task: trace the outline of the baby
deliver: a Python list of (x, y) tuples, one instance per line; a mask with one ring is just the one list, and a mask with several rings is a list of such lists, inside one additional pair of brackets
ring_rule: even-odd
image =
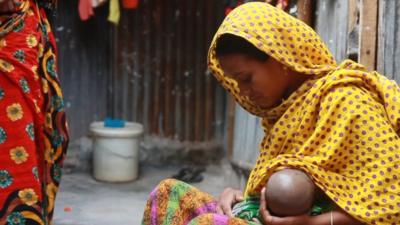
[(273, 215), (282, 217), (289, 216), (294, 216), (309, 213), (313, 205), (315, 194), (315, 186), (307, 174), (300, 170), (292, 169), (284, 169), (274, 173), (269, 179), (266, 185), (265, 194), (265, 198), (267, 203), (268, 209)]
[[(307, 174), (300, 170), (292, 169), (283, 169), (272, 174), (265, 186), (265, 197), (268, 209), (272, 215), (282, 217), (293, 216), (310, 213), (314, 203), (316, 189), (314, 184)], [(232, 211), (235, 216), (243, 219), (250, 220), (260, 217), (258, 210), (259, 210), (259, 198), (247, 198), (246, 200), (235, 205)]]

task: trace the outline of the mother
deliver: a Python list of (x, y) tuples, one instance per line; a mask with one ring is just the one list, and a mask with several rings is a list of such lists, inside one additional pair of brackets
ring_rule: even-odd
[[(258, 195), (270, 176), (276, 171), (282, 168), (297, 168), (309, 174), (316, 186), (326, 194), (338, 207), (333, 212), (311, 217), (307, 215), (280, 218), (271, 216), (265, 208), (260, 206), (264, 224), (300, 224), (332, 224), (339, 225), (368, 224), (391, 225), (397, 224), (400, 218), (399, 142), (400, 118), (400, 90), (396, 83), (375, 72), (367, 71), (364, 66), (349, 60), (337, 64), (326, 46), (312, 29), (300, 21), (265, 3), (246, 3), (232, 11), (225, 19), (215, 36), (209, 51), (209, 67), (219, 82), (234, 96), (238, 103), (251, 113), (263, 118), (263, 125), (266, 135), (261, 144), (259, 158), (249, 178), (244, 196)], [(242, 224), (253, 223), (230, 217), (231, 206), (242, 199), (242, 191), (233, 189), (226, 189), (218, 200), (181, 182), (173, 180), (165, 180), (151, 194), (144, 216), (143, 224)]]

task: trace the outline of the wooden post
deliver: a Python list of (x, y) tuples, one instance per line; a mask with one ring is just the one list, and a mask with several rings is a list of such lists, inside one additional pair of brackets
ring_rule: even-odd
[(312, 11), (313, 1), (311, 0), (299, 0), (297, 1), (298, 15), (298, 19), (299, 19), (306, 23), (307, 25), (312, 26), (313, 20), (312, 14), (313, 15)]
[(359, 0), (348, 0), (348, 30), (347, 28), (348, 33), (352, 31), (356, 25), (357, 24), (358, 14), (358, 10), (359, 10), (357, 5)]
[(377, 36), (377, 30), (378, 8), (378, 0), (361, 0), (360, 17), (360, 24), (359, 47), (359, 62), (367, 67), (368, 70), (375, 70), (376, 66), (376, 58)]

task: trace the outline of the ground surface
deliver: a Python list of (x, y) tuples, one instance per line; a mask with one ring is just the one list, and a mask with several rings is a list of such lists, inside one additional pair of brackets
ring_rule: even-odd
[[(131, 183), (117, 184), (102, 183), (97, 181), (88, 173), (77, 173), (65, 174), (63, 177), (60, 190), (56, 202), (54, 220), (54, 225), (107, 225), (111, 224), (132, 225), (139, 225), (147, 198), (153, 187), (163, 179), (170, 177), (180, 169), (176, 167), (164, 168), (146, 167), (141, 169), (139, 179)], [(240, 183), (237, 177), (227, 162), (217, 165), (209, 166), (203, 175), (205, 179), (201, 182), (193, 185), (200, 189), (216, 196), (227, 186), (239, 187)]]

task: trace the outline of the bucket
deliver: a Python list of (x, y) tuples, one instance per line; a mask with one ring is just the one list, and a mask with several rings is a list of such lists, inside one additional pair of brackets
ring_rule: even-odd
[(130, 122), (126, 122), (124, 127), (116, 128), (105, 127), (103, 122), (93, 122), (90, 126), (90, 130), (94, 136), (93, 151), (93, 175), (95, 179), (107, 182), (126, 182), (135, 180), (138, 176), (139, 146), (140, 139), (143, 133), (143, 127), (141, 124)]

